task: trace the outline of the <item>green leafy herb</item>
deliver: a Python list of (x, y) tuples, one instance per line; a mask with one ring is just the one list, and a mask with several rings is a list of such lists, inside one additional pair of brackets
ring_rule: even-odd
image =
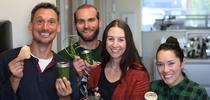
[(75, 56), (79, 56), (77, 52), (76, 53), (76, 49), (80, 47), (81, 46), (76, 46), (75, 49), (73, 45), (70, 45), (70, 49), (69, 47), (68, 51), (66, 47), (65, 50), (69, 56), (73, 58), (74, 60)]

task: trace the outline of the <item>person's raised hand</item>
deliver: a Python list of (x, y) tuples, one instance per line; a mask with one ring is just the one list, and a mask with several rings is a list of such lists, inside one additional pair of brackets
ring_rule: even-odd
[(86, 67), (86, 65), (83, 59), (82, 59), (78, 56), (76, 56), (73, 61), (73, 65), (75, 68), (80, 77), (82, 77), (84, 70)]
[(14, 59), (10, 62), (9, 61), (8, 67), (9, 65), (9, 69), (13, 77), (21, 79), (23, 76), (24, 62), (23, 63), (24, 59), (23, 58), (18, 56), (18, 57)]
[(72, 92), (71, 84), (69, 80), (65, 77), (61, 78), (59, 78), (57, 79), (55, 84), (58, 96), (62, 98), (65, 97), (70, 97), (70, 96)]

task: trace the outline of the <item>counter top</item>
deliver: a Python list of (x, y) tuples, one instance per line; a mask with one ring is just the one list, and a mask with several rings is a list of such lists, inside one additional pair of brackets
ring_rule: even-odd
[(196, 59), (186, 58), (186, 63), (189, 64), (194, 64), (192, 63), (200, 64), (198, 63), (205, 64), (210, 64), (210, 59)]

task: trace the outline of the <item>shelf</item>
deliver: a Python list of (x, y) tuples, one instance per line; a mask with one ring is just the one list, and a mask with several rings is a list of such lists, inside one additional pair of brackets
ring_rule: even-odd
[(186, 64), (210, 64), (210, 59), (198, 59), (186, 58)]

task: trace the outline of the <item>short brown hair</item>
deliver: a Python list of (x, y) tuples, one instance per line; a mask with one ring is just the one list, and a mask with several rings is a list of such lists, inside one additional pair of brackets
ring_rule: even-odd
[(89, 4), (82, 4), (84, 5), (80, 5), (74, 13), (74, 23), (77, 23), (76, 12), (77, 14), (78, 10), (86, 8), (94, 8), (95, 9), (97, 13), (96, 18), (99, 20), (100, 17), (98, 9), (94, 6)]
[(43, 2), (38, 4), (32, 9), (31, 14), (31, 23), (33, 21), (35, 13), (40, 9), (42, 8), (47, 9), (51, 9), (55, 11), (57, 15), (58, 20), (57, 18), (58, 21), (59, 19), (59, 12), (55, 5), (52, 4), (47, 2)]

